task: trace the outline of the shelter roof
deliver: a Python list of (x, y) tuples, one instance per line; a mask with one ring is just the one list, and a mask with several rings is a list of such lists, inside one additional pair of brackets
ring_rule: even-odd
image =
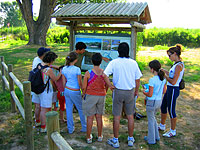
[(67, 4), (62, 8), (58, 10), (54, 13), (53, 12), (52, 17), (56, 18), (57, 21), (60, 22), (76, 21), (80, 23), (96, 23), (119, 24), (123, 23), (124, 24), (130, 24), (131, 21), (135, 21), (143, 24), (147, 24), (152, 22), (148, 6), (146, 2), (143, 3), (139, 2), (141, 3), (135, 2), (137, 3), (84, 3), (78, 4), (74, 3), (70, 4)]

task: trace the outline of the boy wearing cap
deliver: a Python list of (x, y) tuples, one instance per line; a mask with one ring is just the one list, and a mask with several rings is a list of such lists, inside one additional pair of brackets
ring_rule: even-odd
[[(39, 96), (33, 92), (32, 93), (32, 101), (35, 105), (35, 113), (36, 127), (41, 125), (40, 120), (40, 110), (41, 112), (40, 101)], [(32, 66), (32, 70), (37, 67), (37, 66), (39, 63), (43, 63), (42, 59), (44, 58), (46, 52), (50, 51), (50, 49), (48, 48), (40, 47), (37, 52), (37, 54), (38, 56), (34, 58)]]

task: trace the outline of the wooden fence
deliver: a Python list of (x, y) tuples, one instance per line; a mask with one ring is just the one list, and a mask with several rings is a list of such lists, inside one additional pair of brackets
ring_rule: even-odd
[[(7, 88), (10, 92), (11, 100), (11, 112), (13, 113), (17, 111), (16, 106), (17, 104), (17, 107), (22, 116), (25, 121), (26, 131), (26, 138), (27, 138), (26, 142), (27, 146), (27, 150), (34, 150), (33, 126), (32, 111), (31, 89), (31, 85), (30, 81), (24, 81), (23, 84), (21, 83), (13, 73), (13, 68), (12, 64), (8, 64), (8, 67), (4, 61), (4, 57), (0, 56), (1, 61), (0, 65), (1, 67), (0, 74), (2, 81), (2, 88), (4, 92)], [(59, 120), (58, 113), (54, 111), (53, 111), (46, 113), (47, 119), (47, 129), (48, 141), (49, 149), (52, 150), (58, 150), (56, 149), (65, 150), (73, 150), (60, 134)], [(20, 102), (15, 92), (15, 84), (18, 86), (24, 97), (24, 109)], [(6, 78), (8, 75), (8, 81), (7, 78)]]

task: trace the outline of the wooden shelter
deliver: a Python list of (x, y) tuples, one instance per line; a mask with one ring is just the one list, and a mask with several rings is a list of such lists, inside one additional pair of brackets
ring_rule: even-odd
[[(131, 31), (131, 49), (130, 54), (131, 58), (135, 59), (136, 57), (136, 44), (137, 32), (141, 32), (145, 28), (144, 24), (147, 24), (152, 22), (148, 6), (146, 2), (144, 3), (139, 3), (135, 2), (137, 3), (86, 3), (76, 4), (74, 3), (65, 5), (65, 6), (57, 11), (53, 14), (52, 15), (53, 18), (56, 18), (57, 24), (61, 25), (65, 25), (69, 27), (70, 33), (70, 50), (72, 51), (74, 47), (74, 44), (75, 32), (79, 30), (96, 30), (119, 31)], [(86, 23), (99, 24), (128, 24), (131, 26), (129, 27), (118, 27), (114, 26), (108, 27), (93, 27), (81, 26)]]

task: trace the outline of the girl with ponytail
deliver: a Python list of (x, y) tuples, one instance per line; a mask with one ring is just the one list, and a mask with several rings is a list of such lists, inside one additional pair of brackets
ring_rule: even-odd
[(82, 128), (81, 130), (82, 132), (86, 132), (86, 122), (84, 114), (83, 116), (82, 103), (81, 91), (82, 89), (82, 80), (81, 71), (79, 67), (75, 66), (76, 61), (77, 63), (78, 58), (78, 54), (75, 52), (71, 52), (66, 58), (66, 66), (62, 69), (63, 79), (63, 83), (67, 83), (63, 86), (65, 87), (64, 92), (66, 107), (67, 125), (68, 131), (71, 135), (73, 133), (75, 128), (74, 129), (73, 114), (73, 105), (75, 105), (78, 111), (80, 118)]
[(163, 99), (161, 107), (161, 122), (159, 126), (160, 131), (161, 130), (165, 130), (165, 122), (167, 118), (167, 110), (169, 114), (171, 121), (171, 129), (162, 136), (167, 137), (172, 137), (176, 135), (176, 110), (175, 112), (176, 105), (176, 101), (180, 93), (179, 84), (183, 76), (184, 72), (184, 64), (181, 60), (183, 59), (180, 57), (181, 53), (181, 46), (182, 45), (178, 44), (175, 46), (170, 48), (167, 52), (168, 55), (170, 60), (174, 62), (174, 63), (170, 70), (168, 71), (164, 69), (162, 69), (165, 73), (165, 77), (168, 82), (167, 83), (167, 91), (164, 96)]
[(160, 139), (157, 123), (155, 116), (156, 112), (160, 107), (162, 102), (162, 96), (166, 91), (166, 87), (165, 82), (166, 84), (166, 80), (164, 77), (165, 73), (161, 70), (161, 65), (159, 61), (158, 60), (154, 60), (149, 63), (150, 70), (151, 72), (154, 76), (150, 79), (148, 85), (149, 85), (149, 89), (147, 92), (145, 88), (143, 91), (143, 93), (146, 97), (146, 109), (148, 121), (148, 136), (146, 136), (145, 135), (144, 140), (146, 140), (148, 144), (156, 144), (156, 141), (159, 141)]

